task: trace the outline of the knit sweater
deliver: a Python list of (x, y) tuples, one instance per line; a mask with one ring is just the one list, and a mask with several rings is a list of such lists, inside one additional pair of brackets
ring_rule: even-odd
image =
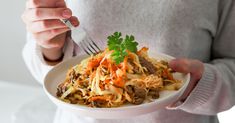
[[(149, 47), (149, 49), (171, 55), (177, 58), (182, 57), (199, 60), (204, 62), (205, 70), (201, 79), (193, 90), (184, 102), (177, 105), (173, 108), (163, 108), (152, 113), (126, 119), (104, 120), (106, 119), (95, 119), (87, 117), (83, 117), (58, 109), (55, 119), (55, 123), (134, 123), (218, 123), (216, 114), (232, 107), (235, 103), (235, 20), (235, 0), (68, 0), (67, 3), (72, 10), (74, 15), (78, 17), (82, 27), (86, 28), (87, 31), (100, 47), (106, 46), (106, 37), (116, 31), (120, 31), (124, 34), (131, 34), (135, 36), (141, 46)], [(23, 55), (25, 62), (32, 74), (38, 81), (42, 83), (44, 78), (47, 73), (53, 66), (49, 66), (44, 60), (41, 52), (32, 36), (28, 33), (28, 40), (23, 51)], [(83, 52), (70, 38), (67, 38), (66, 45), (64, 49), (64, 61)]]

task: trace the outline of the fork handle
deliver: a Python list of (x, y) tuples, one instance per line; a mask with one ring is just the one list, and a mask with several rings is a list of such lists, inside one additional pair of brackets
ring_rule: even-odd
[(75, 28), (74, 27), (70, 21), (68, 20), (70, 19), (61, 19), (59, 20), (65, 24), (65, 25), (71, 29)]

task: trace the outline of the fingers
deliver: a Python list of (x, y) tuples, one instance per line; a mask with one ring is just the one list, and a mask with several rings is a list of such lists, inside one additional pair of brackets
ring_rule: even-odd
[(175, 59), (169, 62), (169, 66), (175, 71), (183, 73), (190, 73), (190, 64), (189, 60), (185, 59)]
[(35, 33), (42, 32), (55, 29), (61, 28), (65, 28), (67, 26), (59, 20), (43, 20), (45, 21), (41, 21), (33, 22), (27, 25), (27, 30), (30, 32)]
[(44, 8), (59, 7), (64, 7), (66, 6), (64, 0), (28, 0), (26, 3), (26, 9), (39, 8)]
[(41, 47), (49, 49), (56, 49), (54, 48), (61, 49), (63, 46), (65, 41), (66, 33), (66, 32), (70, 30), (65, 24), (60, 21), (60, 19), (69, 19), (71, 23), (75, 26), (79, 25), (78, 19), (77, 18), (72, 16), (72, 11), (68, 8), (67, 8), (65, 3), (64, 0), (28, 0), (26, 4), (26, 9), (24, 13), (22, 15), (22, 19), (26, 25), (27, 31), (31, 33), (33, 33), (32, 34), (36, 41)]
[(50, 39), (52, 39), (58, 35), (59, 35), (66, 32), (70, 30), (70, 29), (66, 27), (67, 28), (62, 28), (50, 30), (38, 33), (33, 34), (34, 38), (37, 39), (37, 43), (41, 46), (45, 48), (49, 48), (48, 49), (52, 48), (61, 47), (60, 45), (64, 45), (58, 42), (51, 42), (52, 40)]
[(66, 7), (66, 4), (64, 0), (28, 0), (26, 3), (26, 9), (22, 16), (22, 18), (25, 23), (28, 22), (32, 21), (36, 21), (48, 19), (67, 19), (71, 17), (72, 15), (72, 11)]
[(78, 25), (80, 24), (78, 18), (74, 16), (72, 16), (69, 20), (72, 24), (74, 27), (80, 26)]
[(190, 70), (193, 77), (196, 81), (201, 79), (202, 76), (204, 71), (204, 65), (201, 61), (197, 60), (193, 60), (191, 61)]
[[(63, 28), (67, 27), (64, 23), (57, 19), (52, 19), (54, 20), (48, 20), (38, 21), (32, 22), (27, 25), (27, 29), (29, 32), (36, 33), (42, 32), (55, 29)], [(78, 19), (74, 16), (69, 19), (70, 21), (75, 27), (79, 25)]]
[(173, 105), (180, 100), (182, 101), (182, 100), (184, 101), (195, 87), (200, 79), (201, 79), (204, 71), (204, 67), (203, 63), (197, 60), (187, 59), (181, 58), (179, 59), (175, 59), (169, 62), (169, 64), (170, 68), (171, 68), (175, 71), (183, 73), (190, 73), (191, 77), (190, 79), (190, 83), (187, 87), (185, 91), (182, 96), (181, 96), (179, 100), (178, 100), (174, 103), (173, 104)]
[(25, 22), (36, 21), (52, 19), (67, 19), (71, 17), (72, 15), (72, 11), (70, 9), (66, 8), (37, 8), (33, 9), (29, 9), (25, 11), (22, 17), (24, 21)]
[(175, 71), (183, 73), (191, 73), (192, 77), (196, 80), (199, 80), (202, 76), (204, 70), (204, 66), (203, 63), (197, 60), (195, 60), (180, 58), (182, 59), (175, 59), (171, 61), (170, 60), (169, 66)]

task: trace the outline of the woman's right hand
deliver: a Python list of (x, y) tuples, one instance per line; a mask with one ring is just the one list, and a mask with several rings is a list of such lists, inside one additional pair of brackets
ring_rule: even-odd
[(60, 21), (60, 19), (69, 19), (71, 23), (75, 26), (79, 25), (78, 19), (76, 17), (72, 16), (72, 11), (68, 8), (67, 8), (65, 3), (64, 0), (28, 0), (26, 4), (26, 8), (22, 16), (22, 18), (26, 26), (27, 31), (31, 33), (35, 39), (37, 44), (41, 47), (42, 51), (43, 54), (45, 58), (51, 61), (55, 61), (59, 59), (62, 55), (63, 54), (62, 50), (65, 43), (66, 34), (69, 29), (65, 24)]

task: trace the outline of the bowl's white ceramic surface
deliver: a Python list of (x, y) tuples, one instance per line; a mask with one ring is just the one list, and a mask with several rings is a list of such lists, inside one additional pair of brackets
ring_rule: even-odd
[[(183, 85), (179, 90), (175, 91), (164, 91), (160, 93), (160, 98), (156, 99), (154, 102), (146, 103), (139, 105), (125, 105), (121, 107), (115, 108), (93, 108), (82, 105), (77, 105), (66, 103), (60, 100), (56, 97), (56, 93), (58, 84), (64, 81), (67, 71), (69, 68), (79, 63), (83, 59), (88, 56), (79, 56), (77, 57), (76, 57), (61, 63), (56, 66), (49, 72), (45, 78), (44, 85), (44, 89), (47, 95), (53, 103), (54, 103), (59, 107), (65, 110), (70, 111), (78, 115), (83, 116), (96, 118), (107, 119), (112, 119), (129, 118), (131, 117), (153, 112), (161, 108), (163, 108), (171, 104), (177, 100), (183, 93), (189, 83), (190, 79), (190, 75), (188, 74), (186, 75), (178, 73), (174, 74), (174, 75), (177, 79), (182, 80), (184, 84)], [(166, 60), (168, 61), (175, 58), (164, 54), (154, 53), (149, 52), (150, 57), (158, 59)]]

